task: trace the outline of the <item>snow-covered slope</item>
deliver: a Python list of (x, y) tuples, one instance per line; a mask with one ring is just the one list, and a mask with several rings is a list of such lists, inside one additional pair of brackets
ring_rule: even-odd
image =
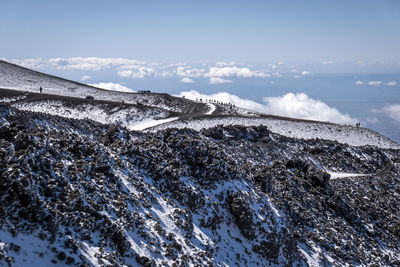
[(205, 103), (194, 103), (187, 99), (175, 97), (166, 94), (146, 93), (132, 93), (111, 91), (97, 88), (83, 84), (53, 76), (28, 69), (0, 60), (0, 88), (4, 88), (38, 93), (41, 86), (43, 89), (43, 93), (46, 94), (84, 98), (89, 95), (94, 97), (97, 100), (104, 100), (122, 103), (139, 104), (155, 107), (162, 108), (169, 111), (187, 113), (201, 113), (208, 108)]
[[(386, 266), (397, 266), (400, 262), (399, 194), (400, 174), (399, 166), (400, 150), (386, 150), (375, 147), (355, 147), (332, 141), (294, 139), (273, 133), (263, 126), (253, 127), (236, 126), (207, 128), (200, 131), (189, 129), (167, 129), (156, 132), (132, 132), (122, 127), (97, 123), (91, 120), (79, 120), (41, 113), (20, 110), (0, 104), (0, 266), (62, 266), (67, 264), (97, 266), (259, 266)], [(365, 174), (363, 176), (330, 180), (325, 170), (335, 173)]]
[[(265, 115), (218, 103), (203, 103), (163, 94), (139, 94), (106, 91), (33, 71), (0, 61), (0, 86), (13, 89), (0, 89), (0, 266), (11, 266), (249, 266), (400, 266), (400, 260), (400, 166), (400, 148), (398, 144), (368, 129), (328, 123), (299, 120)], [(43, 95), (36, 92), (41, 85), (44, 89)], [(85, 99), (88, 94), (95, 99)]]
[(195, 130), (199, 130), (214, 127), (220, 125), (226, 126), (231, 125), (256, 126), (267, 126), (270, 131), (289, 137), (303, 139), (317, 139), (334, 140), (346, 144), (357, 146), (372, 145), (383, 148), (390, 148), (399, 149), (400, 145), (384, 136), (366, 128), (359, 128), (349, 125), (343, 125), (328, 123), (275, 118), (273, 117), (262, 116), (258, 118), (253, 118), (237, 116), (225, 116), (217, 118), (201, 118), (186, 120), (181, 120), (168, 123), (157, 126), (148, 130), (153, 131), (157, 131), (161, 129), (174, 128), (190, 128)]

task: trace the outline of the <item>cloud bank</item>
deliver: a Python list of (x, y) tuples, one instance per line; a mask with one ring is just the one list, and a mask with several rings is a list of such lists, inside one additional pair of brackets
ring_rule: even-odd
[(85, 81), (91, 79), (92, 77), (88, 75), (84, 75), (82, 78), (82, 81)]
[(378, 85), (382, 84), (382, 81), (370, 81), (369, 80), (368, 85)]
[(195, 83), (195, 81), (190, 78), (186, 77), (184, 79), (183, 77), (180, 81), (180, 82), (185, 83)]
[(248, 109), (264, 113), (302, 119), (324, 121), (328, 121), (343, 124), (354, 124), (358, 121), (347, 114), (344, 114), (340, 112), (335, 108), (329, 106), (322, 101), (313, 99), (303, 93), (293, 94), (295, 93), (289, 93), (279, 97), (267, 97), (263, 98), (264, 103), (263, 104), (250, 100), (241, 98), (235, 95), (225, 92), (208, 95), (202, 94), (193, 90), (191, 91), (186, 91), (182, 92), (177, 96), (181, 97), (184, 96), (189, 99), (195, 100), (196, 99), (200, 99), (214, 100), (226, 103), (231, 103), (239, 107)]
[(148, 77), (154, 76), (155, 74), (155, 72), (153, 68), (151, 68), (143, 66), (133, 68), (133, 66), (130, 66), (134, 69), (127, 69), (119, 71), (117, 73), (118, 76), (124, 78), (133, 78), (142, 79)]
[[(383, 84), (387, 86), (396, 86), (397, 84), (397, 82), (395, 81), (391, 81), (384, 83), (381, 81), (368, 81), (367, 84), (371, 86), (374, 86), (383, 85)], [(366, 83), (360, 80), (358, 80), (354, 83), (357, 85), (363, 85)]]
[(81, 57), (63, 58), (59, 57), (57, 58), (52, 58), (47, 61), (51, 64), (51, 66), (55, 67), (59, 69), (68, 69), (90, 71), (97, 71), (115, 67), (124, 66), (134, 66), (143, 65), (146, 63), (137, 60), (121, 58), (110, 58), (88, 57)]
[(238, 67), (210, 67), (208, 73), (204, 74), (204, 77), (221, 77), (219, 78), (226, 77), (241, 77), (245, 78), (262, 77), (270, 77), (270, 75), (259, 71), (250, 70), (249, 68), (245, 67), (240, 68)]
[(126, 92), (135, 92), (135, 91), (129, 88), (118, 83), (106, 82), (99, 82), (101, 83), (93, 84), (88, 84), (90, 85), (98, 88), (115, 91)]
[[(72, 57), (68, 58), (60, 57), (44, 59), (39, 58), (33, 59), (22, 59), (6, 60), (22, 66), (34, 69), (43, 69), (50, 68), (60, 70), (72, 70), (85, 72), (85, 74), (94, 76), (93, 72), (102, 71), (114, 71), (120, 77), (126, 79), (142, 79), (150, 77), (164, 77), (162, 78), (174, 77), (181, 81), (184, 77), (191, 78), (209, 78), (211, 84), (233, 82), (232, 78), (239, 78), (243, 79), (250, 78), (277, 78), (284, 77), (283, 73), (285, 73), (294, 67), (286, 66), (282, 61), (275, 64), (266, 64), (259, 69), (253, 65), (233, 61), (227, 62), (221, 62), (209, 60), (194, 62), (192, 66), (186, 63), (179, 62), (177, 63), (151, 62), (141, 61), (133, 59), (123, 58), (82, 57)], [(304, 70), (299, 72), (296, 70), (297, 75), (294, 78), (305, 76), (311, 73)]]
[(204, 75), (205, 69), (199, 69), (188, 67), (186, 68), (182, 66), (180, 66), (176, 68), (176, 73), (178, 76), (189, 77), (201, 77)]
[(232, 83), (232, 80), (224, 79), (217, 77), (212, 77), (209, 79), (209, 83), (212, 84), (217, 84)]
[(380, 110), (374, 112), (382, 112), (384, 113), (391, 118), (396, 121), (400, 123), (400, 104), (395, 104), (384, 107)]
[(389, 86), (396, 86), (397, 84), (397, 82), (395, 81), (389, 81), (391, 82), (387, 82), (386, 85)]
[(267, 104), (269, 111), (274, 114), (291, 117), (304, 119), (326, 121), (334, 122), (342, 124), (353, 124), (358, 121), (347, 114), (343, 114), (339, 112), (336, 108), (330, 107), (325, 103), (319, 100), (312, 99), (304, 93), (300, 93), (296, 94), (292, 93), (288, 93), (280, 97), (267, 97), (263, 99)]

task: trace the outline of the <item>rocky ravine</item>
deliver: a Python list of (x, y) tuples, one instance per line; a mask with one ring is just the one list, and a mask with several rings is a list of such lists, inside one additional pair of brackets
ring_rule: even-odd
[[(185, 129), (168, 129), (152, 133), (132, 132), (114, 125), (105, 125), (86, 120), (76, 120), (38, 113), (20, 111), (1, 105), (0, 113), (0, 265), (19, 266), (59, 265), (96, 266), (205, 266), (282, 266), (333, 265), (400, 266), (400, 151), (367, 146), (355, 147), (325, 140), (303, 140), (285, 137), (270, 132), (266, 127), (220, 126), (200, 131)], [(327, 171), (366, 174), (358, 177), (330, 179)]]

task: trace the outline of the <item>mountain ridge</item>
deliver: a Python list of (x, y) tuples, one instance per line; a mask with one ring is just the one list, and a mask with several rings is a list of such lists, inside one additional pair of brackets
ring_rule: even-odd
[[(154, 130), (171, 127), (191, 127), (195, 129), (209, 125), (215, 126), (219, 123), (225, 125), (235, 124), (258, 125), (268, 126), (271, 130), (290, 137), (310, 139), (314, 138), (333, 139), (343, 143), (348, 143), (354, 145), (376, 145), (383, 148), (400, 148), (400, 145), (384, 136), (369, 129), (338, 125), (333, 123), (297, 119), (259, 113), (233, 106), (228, 103), (223, 103), (200, 101), (195, 101), (166, 94), (154, 93), (130, 93), (110, 91), (87, 86), (78, 87), (71, 90), (68, 80), (44, 74), (3, 61), (0, 65), (0, 87), (17, 87), (12, 90), (23, 91), (29, 91), (26, 96), (22, 96), (15, 92), (18, 101), (12, 96), (13, 92), (1, 89), (1, 95), (11, 95), (1, 101), (24, 110), (44, 112), (67, 117), (88, 118), (104, 123), (117, 123), (134, 130)], [(64, 97), (85, 98), (90, 95), (94, 100), (79, 100), (79, 104), (72, 106), (68, 103), (75, 100), (58, 101), (57, 94)], [(116, 112), (110, 111), (106, 103), (100, 101), (109, 101), (110, 105), (123, 107), (132, 104), (132, 109), (116, 108)], [(44, 95), (38, 94), (38, 88), (42, 85), (44, 89)], [(150, 113), (139, 112), (146, 107), (153, 112)], [(51, 76), (51, 80), (46, 79)], [(62, 83), (67, 80), (67, 84)]]
[[(72, 92), (66, 87), (55, 88), (53, 92), (61, 93), (66, 88), (67, 95), (37, 94), (38, 84), (32, 83), (31, 92), (25, 92), (22, 81), (10, 81), (21, 87), (17, 91), (0, 89), (0, 265), (9, 266), (219, 266), (396, 266), (400, 263), (400, 148), (395, 142), (367, 129), (343, 125), (266, 117), (224, 104), (198, 102), (155, 94), (131, 94), (131, 98), (123, 101), (118, 93), (92, 94), (95, 99), (85, 99), (89, 91)], [(25, 72), (17, 72), (12, 75), (23, 76)], [(0, 84), (6, 84), (4, 75), (0, 80)]]

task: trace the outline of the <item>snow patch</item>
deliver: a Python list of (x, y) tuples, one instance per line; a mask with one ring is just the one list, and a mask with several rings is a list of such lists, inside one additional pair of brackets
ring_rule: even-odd
[(334, 172), (328, 171), (327, 174), (328, 172), (331, 176), (330, 179), (335, 179), (351, 177), (355, 177), (370, 176), (370, 174), (364, 174), (358, 173), (360, 174), (354, 173), (350, 173)]
[(152, 119), (154, 118), (144, 120), (136, 124), (130, 125), (127, 128), (131, 130), (141, 131), (146, 129), (149, 128), (154, 127), (159, 125), (177, 120), (180, 117), (171, 117), (173, 118), (159, 119)]
[(216, 109), (216, 106), (214, 104), (208, 103), (207, 102), (207, 106), (209, 107), (209, 110), (204, 114), (209, 115), (213, 114)]

